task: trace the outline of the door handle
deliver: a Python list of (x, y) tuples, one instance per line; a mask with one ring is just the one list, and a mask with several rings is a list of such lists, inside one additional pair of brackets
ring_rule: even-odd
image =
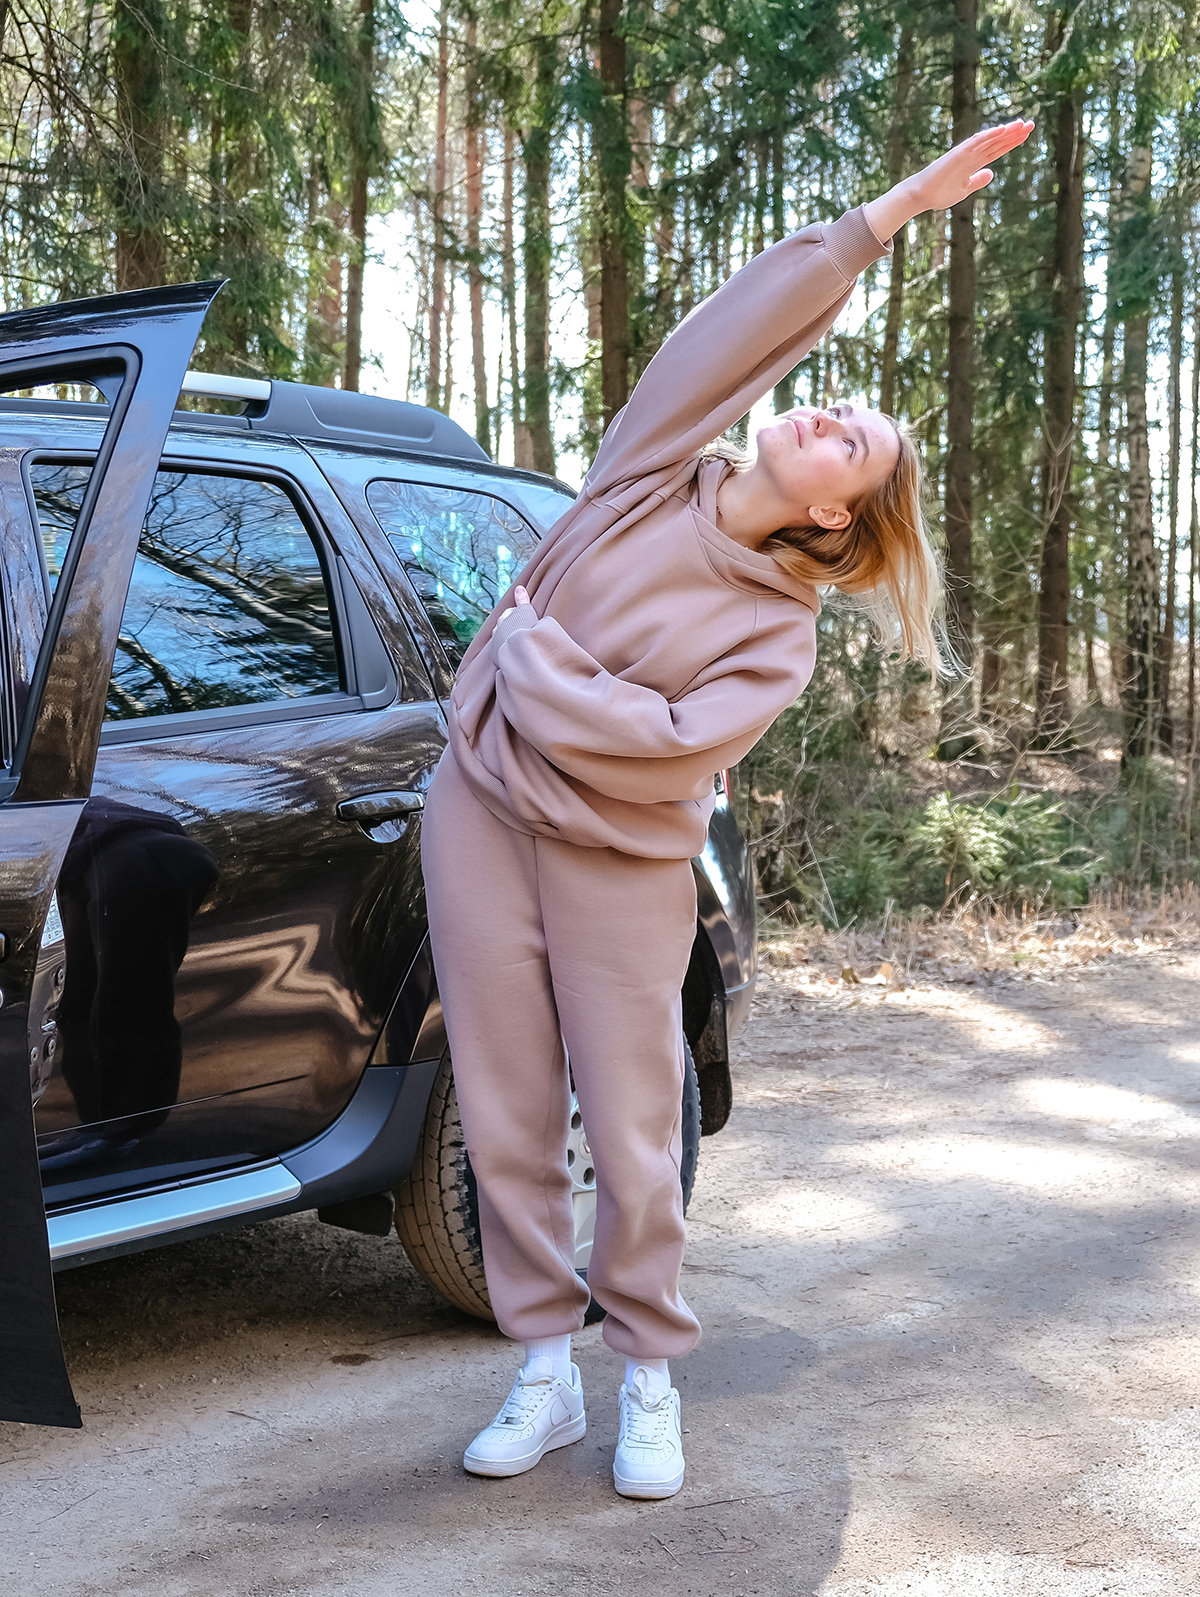
[(336, 814), (340, 821), (369, 827), (382, 821), (409, 815), (422, 810), (424, 806), (424, 795), (416, 791), (382, 791), (361, 795), (341, 801), (336, 807)]

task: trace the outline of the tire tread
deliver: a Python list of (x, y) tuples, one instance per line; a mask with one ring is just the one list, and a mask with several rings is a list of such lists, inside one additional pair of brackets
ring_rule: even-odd
[(464, 1312), (478, 1318), (495, 1321), (486, 1286), (481, 1249), (467, 1217), (465, 1177), (466, 1150), (448, 1053), (443, 1059), (433, 1087), (418, 1148), (410, 1173), (395, 1194), (396, 1231), (414, 1268), (427, 1285)]

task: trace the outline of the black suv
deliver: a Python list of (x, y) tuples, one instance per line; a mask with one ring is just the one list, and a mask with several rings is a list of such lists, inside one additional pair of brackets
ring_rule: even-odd
[[(424, 792), (445, 742), (444, 704), (461, 651), (572, 496), (559, 482), (497, 465), (450, 419), (418, 406), (323, 388), (195, 374), (186, 368), (216, 283), (109, 297), (0, 316), (0, 402), (0, 495), (4, 525), (0, 699), (0, 1215), (0, 1418), (78, 1424), (57, 1338), (48, 1255), (57, 1268), (306, 1208), (335, 1224), (384, 1233), (393, 1222), (422, 1276), (464, 1310), (487, 1317), (472, 1179), (462, 1143), (426, 931), (417, 835)], [(720, 1129), (730, 1105), (727, 1039), (749, 1003), (755, 973), (753, 884), (723, 775), (706, 851), (695, 863), (701, 909), (683, 1009), (693, 1061), (685, 1103), (687, 1186), (701, 1133)], [(596, 1185), (578, 1113), (568, 1154), (576, 1183), (578, 1266), (586, 1272)], [(227, 414), (178, 409), (181, 394), (221, 401)]]

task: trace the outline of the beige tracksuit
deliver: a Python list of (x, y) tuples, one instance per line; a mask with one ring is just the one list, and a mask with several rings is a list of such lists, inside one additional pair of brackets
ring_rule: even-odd
[(679, 1171), (683, 1067), (679, 996), (696, 928), (691, 858), (704, 847), (716, 771), (738, 762), (806, 685), (814, 664), (817, 594), (770, 557), (729, 540), (716, 526), (715, 493), (728, 466), (698, 454), (801, 360), (837, 318), (860, 271), (885, 251), (858, 210), (767, 249), (685, 319), (658, 352), (607, 433), (578, 500), (553, 529), (518, 580), (531, 594), (528, 606), (503, 599), (468, 650), (451, 696), (449, 745), (428, 797), (422, 844), (431, 936), (468, 1148), (477, 1178), (487, 1283), (501, 1330), (517, 1340), (567, 1333), (581, 1326), (588, 1293), (574, 1274), (572, 1203), (565, 1155), (568, 1097), (565, 1046), (598, 1174), (597, 1224), (588, 1284), (608, 1313), (603, 1336), (620, 1353), (667, 1358), (694, 1347), (700, 1327), (678, 1292), (684, 1237)]

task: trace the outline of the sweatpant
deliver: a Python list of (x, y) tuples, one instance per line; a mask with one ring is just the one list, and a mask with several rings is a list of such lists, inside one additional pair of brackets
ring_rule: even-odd
[(478, 1185), (481, 1238), (489, 1293), (500, 1329), (516, 1341), (569, 1333), (582, 1327), (589, 1292), (575, 1273), (571, 1184), (566, 1158), (569, 1117), (568, 1058), (596, 1170), (598, 1211), (587, 1285), (607, 1312), (602, 1336), (613, 1349), (632, 1357), (670, 1357), (688, 1352), (701, 1330), (678, 1290), (685, 1238), (680, 1176), (683, 1063), (681, 992), (695, 932), (696, 902), (691, 862), (648, 860), (521, 833), (495, 817), (471, 792), (447, 749), (429, 791), (422, 827), (422, 854), (432, 947), (467, 1147)]

